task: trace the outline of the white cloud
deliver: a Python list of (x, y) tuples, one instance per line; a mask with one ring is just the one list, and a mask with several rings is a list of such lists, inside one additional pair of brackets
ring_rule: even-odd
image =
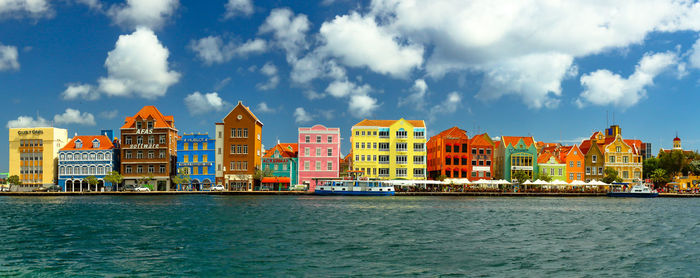
[(318, 93), (313, 90), (305, 90), (304, 92), (303, 90), (303, 95), (309, 100), (321, 99), (325, 97), (325, 95), (321, 93)]
[(359, 118), (364, 118), (372, 116), (375, 110), (380, 106), (377, 102), (377, 99), (371, 97), (367, 95), (354, 95), (350, 97), (349, 107), (349, 111), (354, 117)]
[(307, 16), (303, 14), (295, 16), (293, 12), (286, 7), (281, 9), (273, 9), (259, 29), (260, 34), (272, 33), (275, 40), (275, 44), (286, 52), (288, 62), (292, 62), (296, 60), (300, 51), (306, 50), (308, 46), (306, 39), (306, 34), (310, 28), (310, 23)]
[(49, 127), (50, 123), (43, 118), (39, 116), (35, 119), (33, 117), (27, 116), (19, 116), (17, 119), (8, 121), (7, 125), (6, 123), (7, 128), (22, 128), (43, 127)]
[(353, 82), (346, 80), (336, 80), (329, 84), (325, 91), (330, 95), (339, 98), (345, 97), (351, 95), (366, 95), (373, 89), (369, 85), (365, 84), (361, 86), (359, 86)]
[(18, 52), (16, 46), (7, 46), (0, 43), (0, 71), (11, 70), (17, 70), (21, 67), (18, 61)]
[(294, 112), (295, 122), (299, 124), (303, 123), (307, 123), (312, 121), (313, 119), (313, 117), (305, 111), (305, 109), (301, 107), (297, 107)]
[(258, 104), (256, 108), (256, 111), (262, 113), (274, 113), (275, 111), (276, 110), (268, 106), (269, 105), (265, 102), (262, 102)]
[(168, 88), (179, 80), (180, 73), (168, 70), (168, 63), (169, 51), (160, 42), (152, 30), (145, 28), (138, 28), (133, 34), (121, 35), (115, 45), (115, 49), (109, 52), (105, 64), (108, 71), (108, 76), (99, 79), (99, 90), (111, 96), (135, 96), (150, 99), (154, 99), (165, 95)]
[(262, 68), (261, 66), (260, 72), (265, 75), (268, 76), (269, 80), (265, 83), (260, 83), (255, 86), (260, 90), (270, 90), (276, 88), (279, 82), (279, 78), (277, 75), (277, 71), (278, 73), (277, 67), (271, 62), (267, 62)]
[(107, 13), (117, 25), (127, 28), (146, 27), (152, 29), (158, 29), (163, 26), (168, 18), (173, 15), (179, 4), (178, 0), (150, 0), (146, 1), (142, 0), (127, 0), (127, 4), (116, 4), (110, 7)]
[(349, 15), (337, 16), (333, 21), (324, 23), (320, 29), (320, 35), (324, 38), (325, 44), (322, 49), (331, 55), (337, 57), (345, 64), (352, 67), (361, 67), (366, 66), (376, 72), (397, 77), (407, 77), (412, 69), (420, 67), (423, 62), (423, 46), (411, 43), (398, 43), (399, 39), (397, 35), (389, 30), (378, 26), (373, 16), (363, 17), (354, 12)]
[(73, 100), (77, 99), (82, 100), (95, 100), (99, 99), (100, 95), (98, 91), (91, 85), (87, 84), (81, 84), (69, 84), (65, 91), (61, 94), (64, 100)]
[(646, 96), (646, 92), (645, 87), (653, 85), (653, 79), (662, 72), (678, 62), (678, 57), (675, 53), (669, 52), (662, 53), (646, 53), (638, 63), (633, 74), (626, 78), (604, 69), (583, 75), (580, 80), (582, 86), (584, 89), (576, 103), (581, 107), (588, 103), (595, 105), (611, 105), (626, 108), (634, 105)]
[(63, 114), (59, 114), (55, 115), (53, 119), (54, 123), (59, 125), (64, 124), (75, 124), (92, 126), (96, 125), (95, 119), (92, 113), (85, 112), (80, 112), (79, 110), (67, 108)]
[(332, 59), (327, 59), (319, 51), (313, 51), (300, 59), (296, 59), (291, 63), (292, 67), (290, 77), (292, 81), (298, 84), (306, 84), (315, 79), (320, 77), (329, 78), (336, 80), (346, 79), (346, 72), (344, 68), (340, 66)]
[(425, 106), (428, 87), (426, 83), (423, 79), (418, 79), (414, 81), (414, 84), (410, 90), (411, 92), (407, 97), (399, 99), (398, 104), (399, 107), (407, 105), (414, 105), (416, 109), (422, 110)]
[(217, 92), (203, 94), (199, 92), (195, 92), (185, 97), (184, 101), (191, 115), (205, 114), (212, 111), (221, 111), (228, 106), (229, 106), (227, 102), (223, 101), (219, 96)]
[(7, 17), (13, 17), (18, 18), (26, 15), (32, 17), (36, 18), (43, 17), (48, 17), (52, 16), (53, 12), (50, 8), (49, 1), (47, 0), (0, 0), (0, 19)]
[(224, 43), (220, 36), (209, 36), (200, 39), (191, 41), (188, 47), (197, 54), (198, 58), (208, 65), (227, 62), (236, 57), (247, 57), (248, 55), (262, 53), (266, 51), (267, 47), (266, 41), (258, 38), (251, 40), (239, 45), (233, 42)]
[(431, 121), (435, 120), (438, 114), (454, 114), (461, 105), (462, 100), (462, 96), (457, 92), (450, 92), (447, 96), (443, 102), (433, 107), (430, 112), (429, 118)]
[(117, 117), (119, 112), (119, 111), (115, 109), (116, 110), (109, 110), (100, 112), (99, 116), (106, 119), (113, 119)]
[(694, 44), (690, 53), (689, 59), (689, 63), (691, 67), (696, 68), (700, 68), (700, 39), (698, 39)]
[(96, 10), (101, 11), (102, 9), (102, 3), (98, 0), (74, 0), (78, 3), (86, 5), (90, 8)]
[(226, 19), (235, 17), (241, 15), (248, 16), (254, 14), (254, 6), (251, 0), (229, 0), (225, 5), (226, 12), (224, 16)]

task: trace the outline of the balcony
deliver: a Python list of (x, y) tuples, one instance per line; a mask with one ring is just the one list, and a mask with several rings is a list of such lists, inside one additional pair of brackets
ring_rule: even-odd
[(407, 164), (407, 161), (397, 161), (396, 164), (403, 165)]
[(388, 148), (379, 148), (379, 151), (382, 152), (387, 152), (391, 150)]

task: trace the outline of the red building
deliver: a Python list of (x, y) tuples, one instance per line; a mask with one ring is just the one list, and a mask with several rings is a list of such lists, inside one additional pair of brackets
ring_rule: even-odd
[(469, 139), (465, 131), (456, 127), (452, 127), (430, 138), (427, 144), (427, 159), (428, 163), (427, 168), (429, 179), (437, 179), (441, 174), (449, 178), (468, 178), (469, 173), (471, 172), (469, 152)]
[(496, 144), (486, 132), (472, 137), (469, 144), (470, 149), (469, 154), (471, 165), (469, 179), (472, 180), (477, 180), (482, 179), (489, 180), (493, 178), (493, 169), (494, 153)]

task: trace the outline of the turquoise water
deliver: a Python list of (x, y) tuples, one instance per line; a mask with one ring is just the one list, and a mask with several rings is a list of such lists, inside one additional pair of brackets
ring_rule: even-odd
[(220, 276), (376, 276), (591, 277), (700, 277), (700, 199), (524, 198), (400, 197), (232, 196), (69, 196), (65, 197), (0, 197), (0, 276)]

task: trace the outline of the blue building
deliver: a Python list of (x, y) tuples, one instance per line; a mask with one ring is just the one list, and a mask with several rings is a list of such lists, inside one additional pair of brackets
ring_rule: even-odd
[[(109, 182), (105, 182), (104, 177), (110, 173), (118, 169), (118, 143), (112, 142), (110, 137), (104, 134), (112, 134), (108, 131), (103, 131), (103, 135), (94, 136), (74, 136), (58, 153), (58, 183), (63, 191), (109, 191), (117, 189)], [(98, 185), (89, 185), (85, 178), (90, 176), (93, 176), (98, 179)]]
[(189, 174), (191, 180), (189, 184), (178, 185), (177, 191), (204, 190), (209, 190), (215, 180), (215, 139), (209, 138), (208, 134), (204, 134), (185, 134), (178, 139), (177, 144), (177, 163), (178, 173), (183, 172)]

